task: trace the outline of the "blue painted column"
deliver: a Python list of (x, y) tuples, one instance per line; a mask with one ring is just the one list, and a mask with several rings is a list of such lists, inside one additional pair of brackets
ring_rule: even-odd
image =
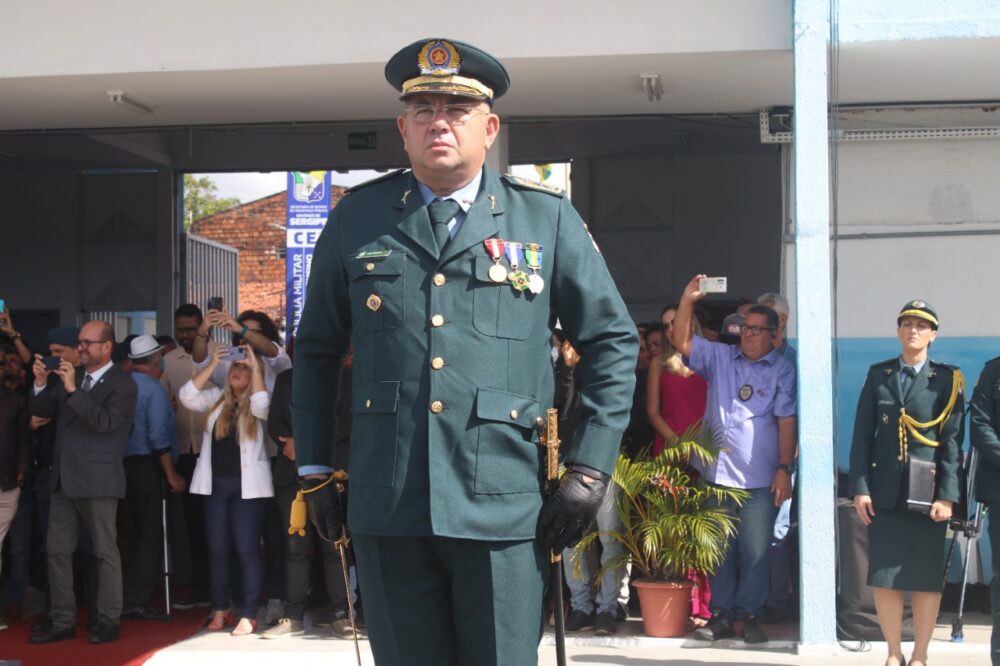
[(794, 153), (795, 287), (798, 343), (799, 491), (801, 645), (806, 646), (832, 646), (836, 643), (835, 586), (835, 522), (833, 422), (829, 183), (827, 70), (830, 0), (793, 0), (794, 105), (793, 149)]

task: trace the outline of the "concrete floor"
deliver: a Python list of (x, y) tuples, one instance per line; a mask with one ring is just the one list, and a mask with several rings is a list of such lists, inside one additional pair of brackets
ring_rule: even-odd
[[(641, 621), (633, 619), (621, 625), (619, 633), (612, 637), (593, 637), (589, 632), (567, 636), (567, 663), (579, 665), (646, 666), (669, 663), (673, 666), (700, 666), (710, 664), (756, 664), (772, 666), (791, 664), (806, 664), (820, 666), (866, 666), (883, 663), (886, 651), (884, 643), (859, 645), (855, 643), (815, 648), (802, 648), (797, 645), (798, 625), (790, 624), (768, 627), (771, 642), (760, 646), (747, 646), (740, 640), (721, 641), (715, 645), (687, 638), (667, 639), (650, 638), (643, 635)], [(240, 666), (273, 665), (285, 659), (296, 666), (350, 666), (357, 663), (353, 641), (332, 638), (326, 628), (313, 627), (308, 623), (305, 637), (263, 641), (255, 636), (238, 638), (204, 632), (161, 651), (146, 663), (150, 666), (190, 666), (239, 660)], [(950, 615), (938, 626), (930, 651), (931, 658), (940, 663), (947, 659), (948, 666), (984, 665), (989, 663), (989, 617), (980, 613), (966, 615), (965, 643), (950, 642)], [(547, 632), (539, 649), (539, 666), (555, 666), (556, 659), (553, 635)], [(367, 666), (374, 664), (367, 642), (362, 640), (360, 644), (361, 662)], [(903, 649), (907, 655), (912, 649), (912, 644)]]

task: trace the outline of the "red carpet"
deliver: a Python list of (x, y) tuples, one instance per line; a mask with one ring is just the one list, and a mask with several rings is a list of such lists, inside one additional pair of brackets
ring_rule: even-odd
[(107, 644), (91, 645), (87, 642), (89, 638), (85, 624), (85, 612), (79, 613), (80, 618), (76, 631), (76, 639), (41, 645), (28, 644), (30, 625), (41, 618), (35, 617), (12, 624), (8, 630), (0, 631), (0, 660), (20, 660), (23, 666), (115, 666), (120, 665), (137, 666), (143, 663), (159, 650), (191, 636), (200, 630), (208, 613), (204, 607), (186, 611), (172, 611), (171, 621), (121, 621), (121, 639)]

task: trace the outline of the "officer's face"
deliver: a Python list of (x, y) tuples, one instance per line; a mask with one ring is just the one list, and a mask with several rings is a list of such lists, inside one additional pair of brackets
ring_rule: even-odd
[[(499, 132), (499, 119), (486, 103), (459, 96), (429, 94), (413, 96), (406, 101), (407, 108), (425, 105), (434, 106), (438, 111), (429, 122), (418, 118), (412, 111), (405, 111), (396, 121), (400, 132), (415, 175), (423, 183), (439, 194), (447, 194), (468, 183), (483, 166), (486, 154)], [(461, 119), (448, 118), (443, 111), (445, 106), (454, 107), (460, 105), (468, 108), (468, 113)]]
[[(741, 350), (744, 356), (750, 360), (755, 360), (761, 358), (771, 351), (773, 347), (774, 330), (768, 330), (769, 323), (766, 316), (762, 314), (752, 313), (746, 316), (743, 326), (740, 342)], [(759, 329), (759, 333), (753, 334), (754, 328)]]
[(897, 334), (903, 349), (916, 353), (924, 352), (936, 338), (937, 332), (928, 321), (917, 317), (904, 317), (900, 322), (897, 330)]

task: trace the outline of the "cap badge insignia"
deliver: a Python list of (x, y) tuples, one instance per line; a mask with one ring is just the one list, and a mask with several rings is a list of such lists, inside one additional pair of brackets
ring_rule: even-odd
[(744, 384), (746, 385), (741, 386), (738, 394), (740, 399), (745, 402), (753, 395), (753, 388), (748, 384)]
[(912, 302), (910, 306), (913, 308), (918, 308), (918, 309), (926, 307), (926, 303), (922, 301), (918, 300)]
[(445, 76), (458, 74), (461, 64), (461, 57), (456, 49), (451, 43), (441, 40), (426, 43), (417, 54), (417, 61), (421, 75)]

